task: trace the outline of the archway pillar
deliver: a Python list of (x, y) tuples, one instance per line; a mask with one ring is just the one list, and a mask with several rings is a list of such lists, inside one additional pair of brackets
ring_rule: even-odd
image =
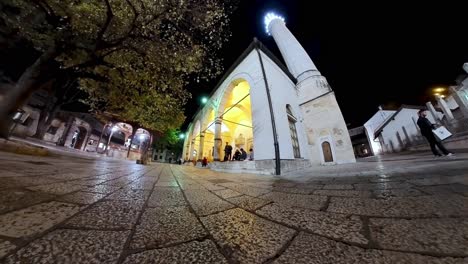
[(204, 152), (203, 154), (204, 147), (204, 143), (205, 133), (200, 133), (200, 139), (198, 155), (198, 160), (200, 160), (200, 162), (203, 158)]
[(193, 137), (190, 143), (190, 150), (188, 156), (189, 156), (189, 160), (191, 160), (192, 162), (194, 148), (195, 140)]
[(221, 134), (221, 128), (222, 120), (219, 118), (218, 117), (215, 121), (215, 127), (214, 146), (214, 161), (219, 161), (221, 160), (220, 156), (222, 143)]

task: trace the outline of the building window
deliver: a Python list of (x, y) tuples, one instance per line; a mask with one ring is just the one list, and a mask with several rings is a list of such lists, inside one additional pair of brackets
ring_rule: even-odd
[(29, 127), (33, 122), (35, 120), (30, 117), (26, 117), (28, 118), (21, 124), (24, 126), (25, 126)]
[(48, 130), (47, 129), (47, 133), (54, 135), (55, 135), (58, 129), (58, 127), (50, 126)]
[(287, 105), (286, 107), (288, 118), (290, 132), (291, 136), (294, 158), (300, 158), (300, 151), (297, 133), (295, 122), (296, 124), (297, 120), (292, 113), (292, 111), (290, 105)]
[(159, 157), (159, 159), (162, 159), (163, 158), (161, 154)]

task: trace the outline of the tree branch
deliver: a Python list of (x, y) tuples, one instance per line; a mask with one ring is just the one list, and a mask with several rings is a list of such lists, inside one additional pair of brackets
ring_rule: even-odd
[(112, 11), (112, 8), (110, 4), (109, 0), (102, 0), (105, 2), (107, 11), (106, 12), (106, 20), (103, 26), (100, 30), (97, 35), (96, 44), (96, 50), (99, 49), (100, 46), (103, 41), (103, 36), (107, 30), (112, 20), (114, 15)]

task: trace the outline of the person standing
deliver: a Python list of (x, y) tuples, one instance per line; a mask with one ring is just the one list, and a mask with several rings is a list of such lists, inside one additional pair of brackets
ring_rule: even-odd
[(225, 160), (230, 161), (232, 156), (232, 146), (229, 145), (229, 142), (226, 142), (225, 149), (224, 148), (225, 154), (224, 162)]
[(447, 156), (452, 156), (453, 154), (445, 148), (441, 142), (436, 139), (432, 130), (436, 128), (436, 125), (431, 123), (426, 117), (427, 115), (427, 111), (423, 109), (417, 112), (419, 117), (417, 123), (420, 129), (421, 133), (427, 140), (430, 146), (433, 153), (436, 157), (438, 157), (442, 156), (436, 148), (436, 145), (443, 154)]

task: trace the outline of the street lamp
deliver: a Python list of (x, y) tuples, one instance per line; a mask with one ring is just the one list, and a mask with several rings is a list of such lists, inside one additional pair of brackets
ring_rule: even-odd
[(208, 102), (208, 98), (207, 97), (203, 97), (202, 96), (201, 101), (202, 104), (206, 104)]
[(179, 139), (184, 139), (185, 138), (185, 134), (184, 133), (180, 133), (182, 134), (179, 134)]

